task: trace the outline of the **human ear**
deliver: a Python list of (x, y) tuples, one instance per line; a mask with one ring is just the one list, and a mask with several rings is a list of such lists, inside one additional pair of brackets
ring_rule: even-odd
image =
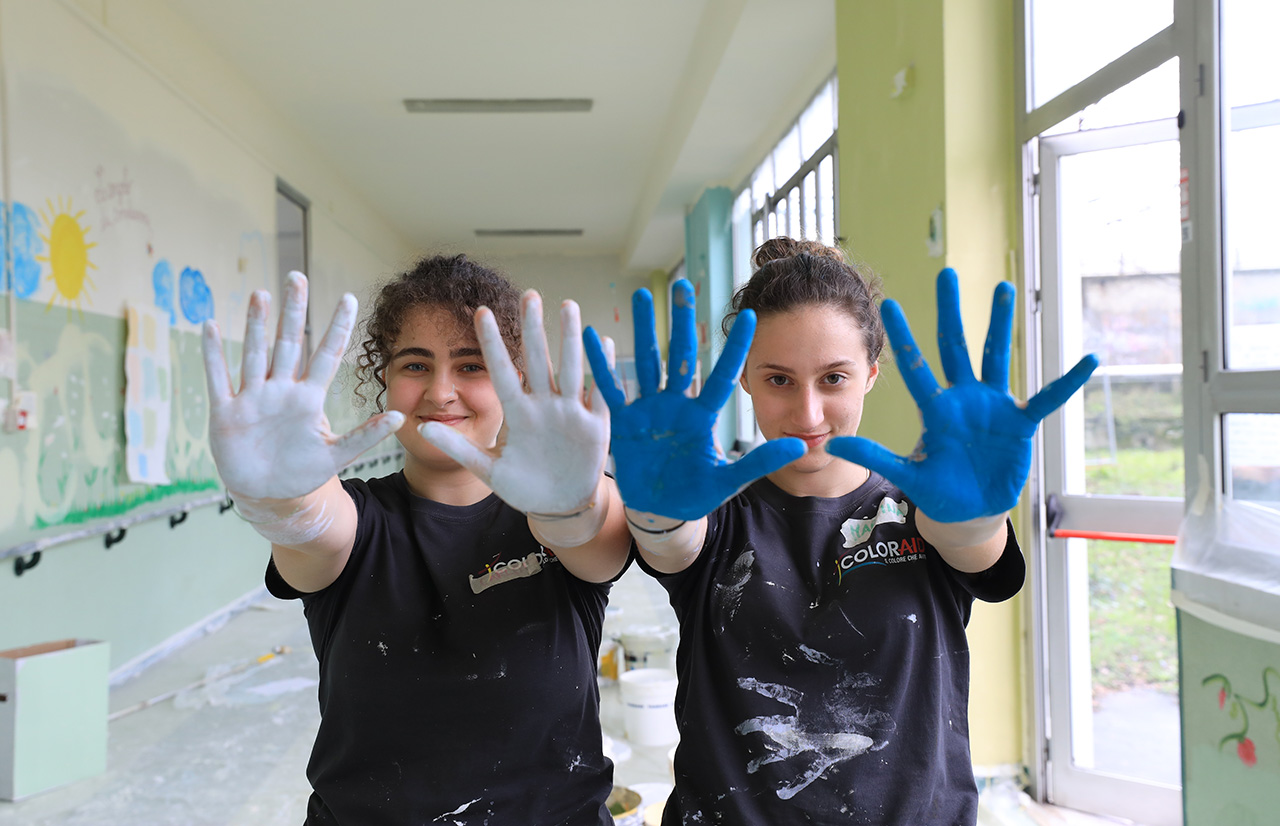
[(864, 392), (868, 392), (872, 389), (879, 374), (879, 369), (878, 362), (873, 361), (870, 365), (870, 367), (864, 390)]

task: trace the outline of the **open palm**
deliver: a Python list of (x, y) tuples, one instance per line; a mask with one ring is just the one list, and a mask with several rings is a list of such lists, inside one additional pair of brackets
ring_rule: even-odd
[(202, 341), (210, 406), (209, 445), (222, 480), (233, 496), (250, 499), (287, 499), (302, 496), (318, 488), (366, 450), (396, 430), (404, 421), (399, 412), (382, 413), (341, 437), (331, 432), (323, 407), (328, 388), (335, 375), (355, 321), (357, 306), (354, 296), (343, 296), (321, 343), (300, 375), (307, 300), (307, 282), (302, 273), (290, 273), (274, 351), (268, 356), (265, 330), (270, 300), (265, 290), (253, 293), (248, 310), (239, 392), (233, 390), (217, 323), (206, 321)]
[(611, 444), (619, 489), (625, 505), (636, 510), (675, 519), (700, 519), (755, 480), (802, 456), (806, 448), (799, 439), (779, 439), (763, 444), (735, 463), (727, 462), (716, 448), (713, 433), (717, 415), (731, 394), (746, 357), (755, 328), (755, 314), (748, 310), (738, 315), (723, 352), (697, 398), (687, 396), (696, 363), (695, 303), (692, 285), (682, 278), (673, 288), (672, 328), (666, 386), (660, 390), (661, 362), (657, 345), (652, 297), (648, 290), (638, 290), (633, 297), (636, 363), (640, 396), (629, 403), (608, 363), (595, 330), (588, 328), (584, 337), (593, 374), (612, 415)]
[(1068, 372), (1022, 405), (1007, 391), (1015, 288), (1006, 281), (996, 287), (982, 365), (982, 381), (974, 376), (961, 324), (958, 279), (953, 269), (943, 270), (937, 278), (938, 340), (947, 387), (943, 390), (919, 350), (899, 304), (891, 300), (884, 301), (880, 310), (903, 378), (923, 417), (923, 433), (915, 452), (909, 457), (899, 456), (863, 437), (838, 437), (826, 446), (830, 453), (878, 472), (902, 489), (922, 511), (937, 522), (958, 522), (1005, 513), (1014, 507), (1027, 478), (1032, 456), (1033, 438), (1040, 421), (1067, 401), (1087, 380), (1099, 363), (1095, 355), (1086, 356)]

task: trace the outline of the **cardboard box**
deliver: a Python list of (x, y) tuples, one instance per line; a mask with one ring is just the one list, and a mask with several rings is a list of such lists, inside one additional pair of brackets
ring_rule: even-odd
[(109, 644), (100, 641), (71, 639), (0, 651), (0, 799), (12, 801), (103, 772), (106, 767), (108, 696)]

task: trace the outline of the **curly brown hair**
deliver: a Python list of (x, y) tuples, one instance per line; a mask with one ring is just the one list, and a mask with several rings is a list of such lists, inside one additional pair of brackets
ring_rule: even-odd
[(844, 311), (855, 321), (862, 332), (868, 357), (871, 363), (878, 361), (885, 345), (886, 335), (877, 304), (882, 297), (880, 277), (851, 264), (842, 250), (813, 241), (777, 237), (766, 241), (753, 252), (752, 261), (757, 270), (745, 284), (735, 292), (721, 326), (726, 337), (741, 310), (751, 309), (759, 316), (785, 312), (801, 306), (832, 306)]
[(367, 401), (364, 391), (366, 385), (377, 384), (379, 388), (373, 402), (381, 412), (386, 389), (384, 371), (392, 355), (392, 349), (409, 315), (420, 308), (442, 309), (450, 313), (464, 330), (473, 330), (474, 312), (483, 305), (493, 312), (502, 338), (517, 369), (523, 371), (523, 355), (521, 346), (520, 291), (505, 275), (460, 255), (434, 256), (420, 260), (409, 270), (389, 280), (379, 289), (370, 314), (363, 324), (364, 336), (357, 359), (355, 395), (363, 403)]

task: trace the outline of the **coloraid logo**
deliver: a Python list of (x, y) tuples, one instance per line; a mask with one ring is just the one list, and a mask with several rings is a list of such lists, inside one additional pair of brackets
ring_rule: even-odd
[(558, 561), (554, 554), (544, 548), (540, 548), (538, 552), (532, 552), (524, 557), (487, 564), (483, 573), (467, 577), (473, 593), (478, 594), (491, 587), (520, 578), (529, 577), (540, 573), (544, 566)]
[(836, 571), (839, 582), (850, 571), (869, 565), (882, 565), (908, 561), (919, 558), (924, 552), (923, 540), (916, 537), (909, 537), (900, 541), (896, 540), (869, 542), (876, 527), (882, 524), (905, 524), (909, 507), (906, 500), (899, 502), (887, 496), (881, 502), (874, 517), (869, 519), (849, 519), (841, 526), (841, 533), (844, 538), (844, 548), (853, 550), (840, 556), (836, 561)]

